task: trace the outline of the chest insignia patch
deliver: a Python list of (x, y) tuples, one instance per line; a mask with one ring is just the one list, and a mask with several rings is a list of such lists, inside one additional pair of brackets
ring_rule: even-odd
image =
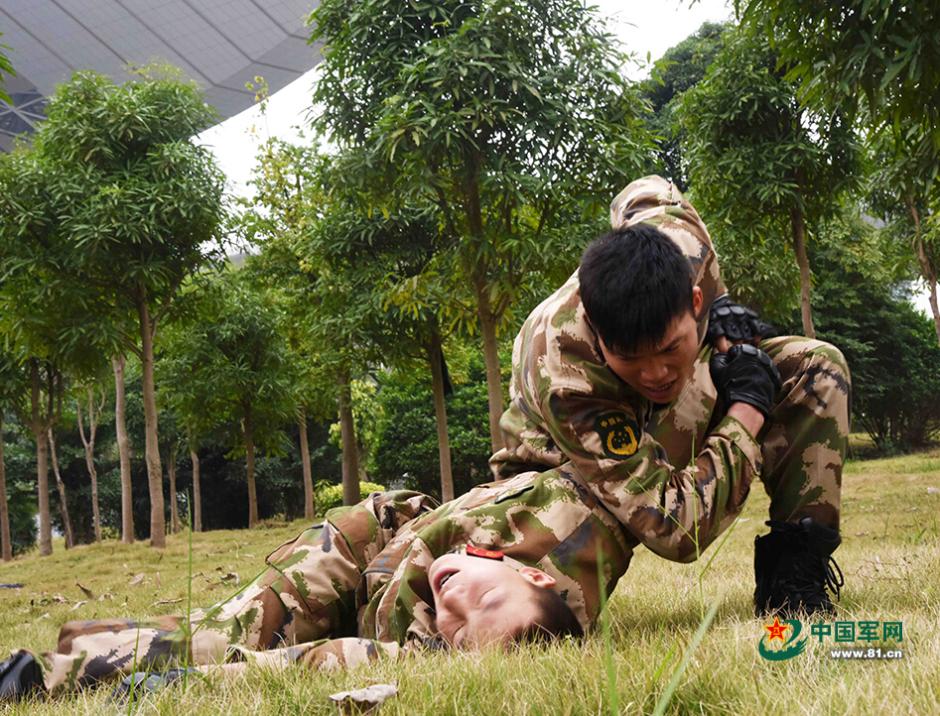
[(625, 413), (617, 411), (611, 411), (600, 414), (595, 422), (595, 429), (599, 436), (604, 454), (608, 457), (614, 459), (622, 459), (633, 455), (637, 449), (640, 432), (639, 428)]

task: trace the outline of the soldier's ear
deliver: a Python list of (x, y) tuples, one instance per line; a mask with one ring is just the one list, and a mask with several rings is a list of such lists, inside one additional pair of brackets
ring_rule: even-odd
[(704, 299), (702, 289), (698, 286), (693, 286), (692, 291), (692, 298), (693, 314), (696, 318), (700, 317), (702, 311)]
[(529, 566), (525, 566), (519, 569), (519, 573), (525, 580), (538, 587), (545, 588), (550, 588), (556, 585), (556, 580), (552, 576), (541, 570)]

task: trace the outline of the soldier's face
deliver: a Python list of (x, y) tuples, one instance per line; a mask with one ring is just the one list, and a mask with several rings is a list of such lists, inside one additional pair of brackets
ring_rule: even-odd
[(541, 613), (535, 599), (535, 589), (553, 587), (555, 579), (543, 571), (529, 567), (514, 568), (505, 562), (460, 554), (447, 554), (432, 562), (428, 575), (434, 598), (437, 630), (448, 643), (457, 648), (476, 648), (492, 643), (507, 643), (536, 621)]
[(696, 317), (702, 309), (703, 298), (701, 288), (693, 287), (693, 309), (672, 320), (662, 340), (657, 345), (629, 354), (621, 354), (609, 350), (601, 338), (599, 344), (608, 367), (620, 378), (651, 402), (665, 404), (676, 399), (693, 374), (693, 367), (699, 348)]

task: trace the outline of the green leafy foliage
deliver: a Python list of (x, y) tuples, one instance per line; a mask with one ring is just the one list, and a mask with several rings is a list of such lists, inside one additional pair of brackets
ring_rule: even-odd
[[(830, 224), (822, 234), (814, 259), (817, 270), (817, 283), (814, 301), (818, 317), (819, 337), (833, 343), (843, 351), (852, 373), (854, 423), (869, 433), (879, 451), (890, 452), (921, 447), (940, 429), (940, 405), (935, 398), (940, 392), (940, 353), (930, 321), (911, 305), (906, 294), (895, 289), (900, 247), (887, 235), (860, 221), (841, 220)], [(873, 255), (881, 258), (877, 263), (872, 261)]]
[[(9, 95), (5, 90), (3, 86), (4, 82), (4, 75), (10, 76), (15, 74), (12, 64), (9, 58), (4, 51), (11, 49), (4, 44), (0, 43), (0, 99), (8, 103), (13, 103)], [(3, 33), (0, 33), (1, 38)]]
[(207, 260), (204, 245), (218, 237), (224, 179), (207, 148), (195, 145), (190, 137), (210, 124), (215, 116), (194, 83), (181, 81), (165, 68), (148, 69), (140, 80), (117, 86), (102, 75), (86, 72), (76, 74), (72, 81), (60, 86), (49, 105), (47, 118), (36, 138), (37, 151), (57, 172), (68, 177), (67, 187), (74, 191), (73, 201), (60, 206), (63, 228), (73, 249), (81, 254), (80, 266), (87, 280), (106, 288), (115, 300), (141, 294), (156, 306), (172, 297), (185, 277)]
[[(440, 497), (440, 483), (438, 469), (438, 451), (430, 386), (412, 372), (400, 370), (382, 375), (379, 397), (382, 408), (382, 419), (373, 453), (373, 475), (387, 485), (402, 483), (405, 487)], [(487, 431), (487, 397), (484, 367), (479, 356), (475, 354), (463, 376), (454, 376), (453, 393), (446, 398), (455, 495), (463, 494), (475, 485), (492, 480), (488, 465), (490, 449)]]
[(838, 206), (832, 201), (855, 180), (856, 147), (851, 128), (842, 116), (817, 114), (801, 108), (793, 88), (777, 69), (777, 58), (764, 40), (737, 29), (728, 34), (704, 81), (683, 95), (681, 114), (688, 136), (687, 147), (694, 190), (706, 216), (739, 218), (741, 223), (758, 229), (767, 217), (777, 222), (782, 212), (786, 221), (790, 207), (801, 206), (808, 215), (821, 218), (831, 214)]
[(182, 429), (198, 445), (200, 438), (216, 432), (227, 437), (236, 451), (244, 448), (244, 421), (251, 420), (256, 443), (271, 453), (284, 449), (283, 425), (293, 418), (295, 407), (293, 388), (295, 372), (284, 338), (280, 333), (276, 307), (268, 297), (250, 284), (247, 276), (238, 271), (201, 275), (181, 297), (178, 318), (161, 336), (158, 370), (160, 394), (176, 415)]
[[(686, 133), (685, 154), (689, 162), (692, 193), (700, 212), (706, 217), (720, 251), (737, 259), (757, 248), (763, 270), (752, 275), (755, 262), (746, 262), (735, 276), (735, 260), (721, 262), (729, 270), (727, 283), (732, 293), (765, 298), (756, 302), (771, 314), (784, 312), (793, 294), (779, 292), (793, 272), (785, 269), (795, 211), (799, 214), (811, 233), (838, 209), (840, 196), (858, 184), (857, 143), (852, 128), (843, 116), (810, 111), (802, 107), (765, 38), (738, 28), (729, 31), (704, 80), (682, 95), (679, 112)], [(775, 279), (769, 284), (758, 283), (762, 277)]]
[(11, 542), (14, 555), (23, 553), (35, 545), (37, 534), (36, 518), (37, 514), (36, 496), (35, 449), (19, 425), (7, 419), (4, 423), (4, 459), (6, 471), (6, 485), (11, 534)]
[(934, 0), (850, 0), (834, 3), (822, 3), (811, 0), (736, 0), (735, 5), (744, 22), (759, 28), (772, 38), (782, 60), (789, 68), (789, 77), (799, 82), (806, 101), (817, 106), (840, 106), (853, 111), (863, 101), (876, 125), (908, 125), (913, 121), (922, 125), (925, 141), (940, 151), (940, 9)]
[[(316, 502), (318, 514), (322, 515), (328, 510), (333, 508), (342, 506), (343, 502), (343, 486), (331, 484), (326, 482), (318, 482), (315, 487)], [(361, 498), (363, 499), (373, 492), (384, 492), (386, 488), (382, 485), (362, 480), (359, 484)]]
[(682, 153), (683, 131), (676, 114), (679, 99), (682, 94), (700, 82), (721, 46), (721, 36), (726, 27), (722, 24), (706, 22), (697, 31), (669, 50), (654, 64), (650, 78), (641, 83), (641, 92), (654, 111), (649, 123), (656, 137), (658, 160), (656, 172), (669, 178), (684, 192), (688, 189), (687, 169)]
[(455, 298), (449, 318), (466, 330), (481, 332), (488, 370), (491, 438), (495, 447), (500, 441), (496, 425), (501, 411), (496, 337), (520, 291), (558, 255), (544, 240), (546, 230), (574, 212), (595, 216), (603, 209), (612, 186), (623, 185), (646, 161), (651, 146), (641, 120), (646, 106), (620, 72), (626, 58), (599, 23), (593, 10), (574, 0), (527, 2), (512, 0), (403, 4), (394, 0), (368, 0), (352, 6), (340, 0), (327, 0), (311, 14), (312, 40), (324, 42), (323, 61), (313, 100), (324, 109), (315, 121), (318, 128), (342, 147), (356, 149), (343, 176), (381, 210), (405, 201), (409, 206), (432, 204), (452, 244), (448, 273)]

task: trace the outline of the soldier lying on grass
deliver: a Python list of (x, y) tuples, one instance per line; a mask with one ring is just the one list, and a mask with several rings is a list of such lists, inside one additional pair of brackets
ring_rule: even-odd
[(375, 493), (357, 506), (330, 509), (323, 523), (307, 530), (269, 555), (266, 570), (236, 595), (187, 620), (173, 616), (141, 621), (121, 619), (69, 622), (62, 627), (56, 652), (37, 655), (20, 650), (0, 668), (0, 700), (16, 698), (35, 689), (54, 695), (135, 671), (160, 671), (180, 666), (254, 661), (275, 667), (300, 662), (314, 668), (346, 667), (423, 648), (471, 649), (491, 644), (580, 635), (597, 621), (601, 586), (609, 593), (627, 568), (634, 542), (573, 471), (563, 467), (477, 487), (459, 498), (436, 508), (429, 497), (410, 491)]

